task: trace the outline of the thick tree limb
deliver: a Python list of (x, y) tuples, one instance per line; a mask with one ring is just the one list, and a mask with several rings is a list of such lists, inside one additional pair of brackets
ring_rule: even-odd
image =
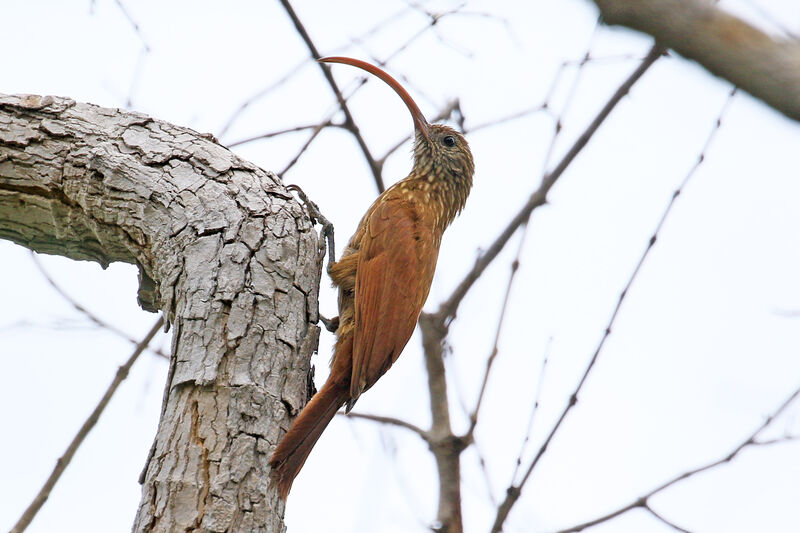
[(144, 476), (143, 493), (134, 531), (282, 531), (283, 504), (269, 487), (267, 458), (290, 418), (307, 400), (308, 358), (317, 346), (317, 294), (321, 265), (315, 232), (304, 210), (285, 189), (276, 176), (242, 160), (204, 135), (135, 113), (77, 103), (67, 98), (0, 95), (0, 236), (38, 251), (101, 262), (123, 261), (139, 265), (141, 276), (140, 298), (145, 308), (162, 310), (173, 327), (171, 365), (158, 433)]
[(685, 57), (694, 60), (710, 72), (741, 88), (791, 119), (800, 120), (800, 43), (795, 39), (777, 40), (756, 28), (716, 7), (713, 2), (706, 0), (640, 0), (633, 2), (622, 0), (594, 0), (605, 22), (614, 25), (622, 25), (650, 35), (661, 45), (674, 50)]

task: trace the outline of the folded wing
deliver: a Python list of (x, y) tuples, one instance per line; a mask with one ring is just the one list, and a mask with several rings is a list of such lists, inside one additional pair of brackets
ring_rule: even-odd
[(411, 336), (429, 291), (438, 255), (438, 242), (431, 230), (431, 224), (421, 224), (413, 205), (402, 198), (384, 201), (369, 217), (364, 238), (360, 246), (355, 288), (355, 336), (353, 350), (353, 367), (351, 385), (351, 406), (361, 393), (371, 387), (397, 359)]

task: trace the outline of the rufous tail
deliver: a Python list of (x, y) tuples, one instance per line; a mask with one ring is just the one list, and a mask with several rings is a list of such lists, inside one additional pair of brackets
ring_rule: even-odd
[(313, 447), (338, 410), (349, 397), (349, 387), (334, 383), (329, 380), (304, 408), (292, 425), (274, 452), (269, 461), (272, 468), (270, 475), (272, 482), (277, 484), (280, 497), (285, 501), (295, 478), (301, 469)]

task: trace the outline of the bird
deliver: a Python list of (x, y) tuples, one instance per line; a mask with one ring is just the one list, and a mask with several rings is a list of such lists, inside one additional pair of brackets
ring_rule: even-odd
[(414, 123), (413, 166), (409, 175), (381, 193), (367, 210), (339, 260), (331, 263), (328, 270), (334, 286), (338, 288), (339, 319), (329, 377), (296, 418), (270, 458), (270, 480), (277, 486), (280, 497), (285, 501), (293, 483), (313, 447), (338, 410), (344, 406), (348, 413), (363, 392), (371, 388), (398, 358), (411, 336), (428, 295), (433, 279), (443, 233), (464, 207), (473, 183), (474, 163), (468, 143), (462, 134), (447, 125), (429, 124), (409, 93), (390, 75), (375, 65), (353, 58), (336, 56), (321, 58), (320, 62), (345, 64), (359, 68), (381, 79), (397, 93), (410, 112)]

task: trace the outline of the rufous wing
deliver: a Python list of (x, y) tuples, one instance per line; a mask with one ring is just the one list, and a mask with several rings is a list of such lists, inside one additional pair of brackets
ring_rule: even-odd
[(423, 224), (413, 205), (404, 199), (387, 199), (374, 209), (366, 223), (366, 230), (360, 247), (355, 286), (355, 331), (350, 405), (382, 376), (399, 356), (412, 334), (430, 288), (438, 254), (438, 243), (429, 224)]

